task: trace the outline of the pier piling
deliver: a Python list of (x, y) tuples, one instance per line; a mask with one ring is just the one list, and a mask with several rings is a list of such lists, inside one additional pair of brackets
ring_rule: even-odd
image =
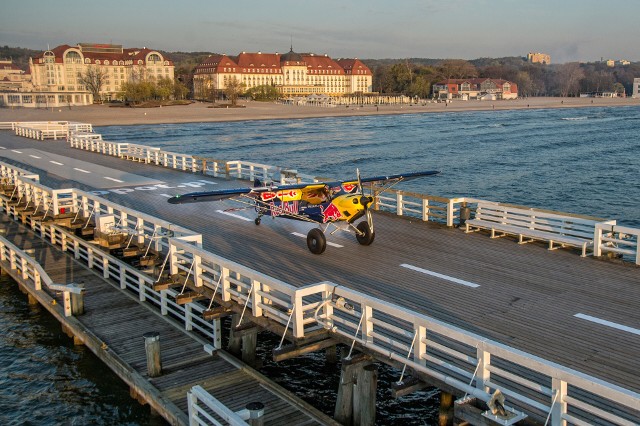
[(147, 371), (149, 377), (159, 377), (162, 373), (162, 369), (160, 351), (160, 347), (159, 332), (148, 332), (143, 335), (145, 341), (145, 345), (147, 364)]

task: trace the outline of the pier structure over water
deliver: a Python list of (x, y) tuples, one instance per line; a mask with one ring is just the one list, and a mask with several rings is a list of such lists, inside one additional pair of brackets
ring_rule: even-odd
[[(207, 240), (231, 242), (237, 226), (196, 234), (172, 222), (137, 212), (89, 192), (73, 188), (53, 189), (35, 179), (32, 172), (4, 163), (0, 167), (5, 188), (2, 207), (8, 216), (22, 221), (45, 240), (142, 300), (154, 300), (162, 315), (171, 317), (176, 306), (183, 306), (185, 329), (211, 329), (211, 351), (218, 349), (219, 319), (232, 314), (245, 360), (250, 361), (256, 328), (268, 329), (282, 336), (282, 343), (274, 349), (273, 359), (280, 360), (343, 343), (350, 349), (341, 383), (372, 383), (364, 378), (372, 361), (396, 365), (402, 372), (393, 390), (398, 396), (430, 384), (458, 397), (455, 408), (457, 417), (476, 423), (510, 424), (521, 421), (547, 424), (635, 424), (640, 416), (640, 382), (627, 372), (637, 371), (638, 334), (632, 326), (614, 327), (615, 322), (592, 315), (597, 310), (605, 314), (617, 310), (619, 319), (637, 321), (637, 312), (628, 311), (623, 300), (637, 300), (637, 267), (617, 262), (602, 262), (581, 258), (569, 250), (549, 252), (534, 243), (551, 235), (550, 249), (575, 238), (579, 254), (599, 256), (609, 252), (637, 262), (637, 230), (617, 227), (614, 221), (547, 212), (464, 198), (448, 200), (397, 191), (394, 198), (376, 200), (380, 209), (394, 208), (397, 215), (380, 214), (379, 226), (395, 230), (391, 242), (407, 245), (416, 255), (401, 264), (391, 289), (373, 268), (353, 267), (347, 258), (330, 267), (342, 271), (350, 263), (349, 285), (328, 280), (300, 286), (300, 274), (281, 274), (295, 284), (265, 274), (208, 250)], [(208, 176), (207, 159), (190, 160), (154, 150), (157, 161), (143, 153), (144, 173), (156, 177), (159, 169), (164, 180), (175, 186), (177, 169)], [(234, 258), (255, 256), (259, 235), (234, 235), (239, 247), (226, 249)], [(514, 242), (503, 239), (494, 241), (481, 234), (466, 234), (452, 225), (468, 221), (463, 229), (488, 229), (492, 235), (517, 235), (519, 243), (533, 240), (533, 244), (513, 248)], [(415, 265), (426, 251), (437, 267), (471, 265), (460, 277)], [(252, 263), (274, 271), (287, 259), (269, 247), (270, 258), (258, 256)], [(335, 419), (352, 415), (353, 388), (350, 392), (340, 392)], [(503, 418), (482, 411), (501, 393), (505, 397)], [(131, 246), (128, 242), (135, 241), (139, 257), (135, 266), (120, 259)], [(441, 220), (442, 225), (415, 224), (396, 215)], [(577, 300), (588, 313), (569, 314), (571, 300)], [(608, 279), (623, 294), (620, 300), (604, 287)], [(474, 289), (499, 285), (501, 293), (485, 294)], [(269, 173), (269, 169), (251, 165), (247, 175)], [(179, 217), (193, 224), (192, 211), (183, 210)], [(102, 196), (127, 195), (109, 190), (95, 188)], [(359, 387), (357, 405), (371, 399)], [(115, 165), (117, 160), (103, 155), (95, 160)], [(326, 268), (303, 276), (331, 275)], [(593, 239), (588, 240), (584, 227), (593, 226)], [(313, 260), (300, 259), (300, 265), (311, 269)], [(278, 177), (303, 179), (290, 171)], [(79, 225), (77, 235), (62, 229)], [(447, 254), (457, 247), (460, 261)], [(89, 242), (80, 239), (84, 232), (94, 238)], [(537, 225), (522, 226), (523, 217)], [(366, 282), (369, 290), (364, 292), (359, 280)], [(423, 282), (436, 279), (437, 288)], [(495, 269), (495, 255), (503, 271)], [(426, 278), (410, 281), (413, 274)], [(625, 344), (611, 344), (612, 337)], [(232, 168), (224, 166), (225, 177)], [(158, 215), (164, 212), (152, 204)]]

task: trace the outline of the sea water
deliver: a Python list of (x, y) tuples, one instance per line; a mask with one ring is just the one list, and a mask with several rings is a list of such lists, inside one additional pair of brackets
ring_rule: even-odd
[[(640, 109), (636, 107), (469, 112), (234, 122), (101, 127), (96, 129), (106, 141), (138, 143), (173, 151), (227, 160), (242, 160), (297, 169), (301, 173), (340, 179), (354, 177), (356, 167), (367, 176), (436, 169), (442, 171), (441, 175), (405, 183), (406, 189), (441, 196), (467, 196), (615, 219), (628, 226), (639, 227), (640, 172)], [(2, 276), (0, 283), (0, 425), (51, 424), (154, 425), (163, 421), (129, 397), (128, 388), (84, 347), (77, 347), (60, 331), (60, 325), (41, 308), (27, 305), (26, 298), (8, 278)], [(339, 378), (339, 367), (325, 364), (322, 354), (311, 354), (303, 358), (273, 364), (268, 355), (280, 338), (261, 334), (259, 352), (265, 360), (262, 372), (331, 415)], [(378, 394), (378, 424), (429, 425), (436, 423), (438, 399), (436, 390), (421, 391), (396, 401), (389, 396), (389, 384), (399, 379), (401, 372), (381, 366)]]
[(471, 197), (618, 220), (619, 224), (640, 228), (640, 136), (640, 107), (610, 107), (606, 108), (586, 108), (437, 113), (231, 122), (100, 127), (96, 130), (107, 141), (136, 143), (160, 148), (164, 150), (226, 160), (240, 160), (294, 169), (301, 173), (335, 179), (354, 179), (357, 167), (365, 177), (433, 169), (443, 172), (436, 177), (406, 182), (404, 189), (445, 197)]

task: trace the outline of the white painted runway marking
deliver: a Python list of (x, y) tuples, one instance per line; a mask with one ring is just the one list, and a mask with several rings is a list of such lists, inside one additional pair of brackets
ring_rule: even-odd
[(242, 220), (251, 222), (253, 220), (245, 217), (221, 210), (216, 210), (216, 212), (229, 216), (240, 219)]
[(104, 177), (105, 179), (120, 183), (123, 183), (124, 181), (114, 178), (110, 177)]
[(174, 195), (164, 194), (158, 194), (161, 196), (168, 198), (172, 198), (173, 196)]
[(41, 157), (34, 155), (29, 155), (30, 157), (38, 159), (41, 159)]
[(90, 173), (92, 172), (82, 169), (78, 168), (74, 168), (74, 170), (85, 173), (89, 174)]
[(630, 327), (613, 322), (605, 320), (595, 317), (580, 313), (573, 315), (575, 317), (589, 321), (606, 326), (638, 335), (640, 335), (640, 329)]
[(0, 145), (0, 149), (6, 150), (8, 148), (4, 147), (1, 147)]
[(439, 278), (459, 284), (470, 287), (475, 288), (480, 287), (480, 285), (467, 281), (445, 275), (411, 265), (407, 264), (402, 264), (399, 266), (409, 269)]
[(62, 165), (61, 166), (65, 164), (56, 161), (50, 160), (50, 164), (51, 163), (58, 165)]
[[(345, 246), (342, 245), (327, 241), (327, 245), (328, 245), (333, 247), (342, 248)], [(293, 235), (301, 237), (306, 238), (307, 236), (301, 233), (296, 232), (292, 232)]]
[(24, 152), (18, 150), (14, 150), (16, 149), (10, 151), (21, 154)]

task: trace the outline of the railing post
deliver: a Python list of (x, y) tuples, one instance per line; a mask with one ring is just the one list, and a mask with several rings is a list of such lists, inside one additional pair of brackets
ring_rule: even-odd
[(72, 316), (71, 299), (71, 293), (68, 291), (64, 291), (63, 294), (63, 301), (64, 317), (68, 317)]
[(252, 284), (253, 290), (251, 294), (247, 296), (251, 298), (252, 310), (252, 315), (255, 317), (262, 317), (262, 307), (260, 306), (262, 302), (262, 296), (258, 295), (261, 290), (261, 282), (254, 280), (252, 280)]
[(293, 315), (292, 326), (293, 334), (295, 338), (300, 338), (304, 337), (304, 314), (303, 309), (302, 298), (296, 291), (292, 296), (292, 305), (294, 310)]
[(491, 390), (487, 384), (490, 380), (490, 371), (488, 367), (491, 362), (491, 354), (480, 347), (477, 347), (477, 360), (478, 364), (476, 376), (476, 388), (485, 391), (483, 392), (488, 392)]
[(413, 361), (415, 363), (423, 366), (426, 365), (426, 359), (423, 358), (423, 354), (426, 354), (427, 349), (426, 340), (427, 336), (427, 332), (426, 327), (414, 324), (415, 334), (416, 334), (414, 346)]
[(362, 332), (363, 340), (368, 343), (373, 342), (373, 324), (372, 320), (373, 316), (373, 309), (367, 305), (363, 305), (362, 308), (363, 319), (362, 320)]
[(553, 426), (566, 426), (566, 421), (561, 417), (567, 413), (567, 404), (565, 401), (565, 397), (567, 394), (567, 382), (561, 380), (557, 378), (552, 378), (552, 401), (550, 425)]
[(597, 223), (595, 226), (594, 232), (593, 247), (593, 253), (594, 257), (600, 257), (602, 254), (601, 246), (602, 240), (602, 230)]
[(422, 201), (422, 220), (426, 222), (429, 221), (429, 212), (430, 214), (429, 207), (429, 201), (427, 198), (423, 198)]
[(447, 213), (447, 226), (449, 227), (453, 227), (454, 225), (454, 212), (455, 208), (454, 205), (454, 201), (451, 199), (448, 200)]
[(396, 213), (399, 217), (403, 215), (403, 196), (401, 191), (397, 191), (396, 194)]

